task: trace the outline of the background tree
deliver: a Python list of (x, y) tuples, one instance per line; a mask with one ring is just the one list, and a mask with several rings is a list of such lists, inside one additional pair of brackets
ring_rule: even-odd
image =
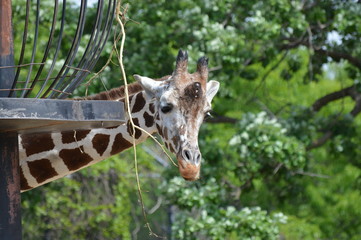
[[(361, 239), (361, 200), (360, 121), (358, 115), (361, 109), (360, 87), (361, 75), (361, 1), (303, 0), (239, 1), (235, 0), (219, 1), (169, 1), (159, 0), (154, 1), (131, 1), (127, 8), (127, 35), (124, 60), (129, 78), (135, 73), (152, 77), (159, 77), (171, 73), (176, 52), (181, 48), (189, 52), (191, 67), (200, 56), (205, 55), (210, 59), (210, 79), (221, 81), (221, 89), (214, 102), (214, 118), (205, 123), (200, 135), (200, 145), (204, 158), (201, 180), (191, 183), (185, 182), (149, 141), (139, 149), (140, 174), (148, 217), (155, 232), (173, 239), (288, 239)], [(137, 200), (131, 152), (127, 152), (64, 179), (23, 194), (24, 236), (28, 239), (65, 239), (72, 238), (103, 239), (149, 239)], [(104, 91), (103, 82), (108, 88), (121, 85), (119, 66), (111, 64), (89, 87), (90, 92)], [(104, 65), (113, 47), (109, 43), (96, 69)], [(84, 85), (76, 93), (80, 95), (86, 90)], [(17, 6), (16, 11), (21, 19), (21, 8)]]

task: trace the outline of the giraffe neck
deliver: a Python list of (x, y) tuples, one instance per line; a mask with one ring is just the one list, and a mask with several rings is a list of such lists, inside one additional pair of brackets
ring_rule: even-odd
[[(133, 140), (133, 130), (130, 125), (129, 119), (126, 119), (126, 124), (108, 128), (52, 133), (43, 133), (23, 135), (19, 136), (19, 141), (21, 184), (21, 191), (28, 190), (63, 177), (107, 158), (113, 155), (123, 151), (133, 145), (133, 141), (138, 144), (146, 139), (148, 135), (138, 129), (135, 129)], [(151, 134), (157, 131), (154, 121), (154, 103), (146, 96), (145, 92), (139, 92), (130, 97), (130, 106), (132, 113), (132, 117), (134, 124), (142, 128)]]

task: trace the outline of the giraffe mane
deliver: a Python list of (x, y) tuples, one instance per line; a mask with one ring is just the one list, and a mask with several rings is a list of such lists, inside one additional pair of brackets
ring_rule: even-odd
[[(90, 96), (82, 98), (84, 100), (117, 100), (125, 98), (125, 86), (121, 86), (107, 91), (104, 91), (95, 95)], [(130, 96), (135, 94), (143, 90), (143, 89), (139, 83), (138, 82), (134, 82), (136, 83), (128, 84), (128, 92)]]
[[(110, 90), (101, 92), (95, 95), (84, 97), (80, 99), (82, 100), (120, 100), (124, 98), (125, 98), (125, 86), (121, 86)], [(128, 92), (129, 96), (131, 96), (143, 90), (142, 86), (137, 82), (129, 84), (128, 85)], [(163, 77), (158, 79), (154, 79), (154, 80), (159, 81), (163, 81), (169, 78), (171, 76), (169, 75)]]

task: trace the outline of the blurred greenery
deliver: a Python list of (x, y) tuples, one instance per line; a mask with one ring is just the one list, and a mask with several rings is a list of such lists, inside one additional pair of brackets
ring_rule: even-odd
[[(176, 53), (181, 48), (189, 52), (189, 69), (194, 71), (196, 59), (204, 55), (210, 59), (210, 79), (218, 80), (222, 85), (213, 103), (214, 118), (202, 126), (199, 142), (203, 157), (201, 180), (185, 183), (174, 166), (154, 159), (153, 143), (149, 141), (137, 148), (144, 201), (150, 224), (154, 232), (169, 239), (355, 239), (361, 239), (361, 129), (358, 114), (360, 110), (361, 54), (361, 2), (356, 0), (309, 0), (227, 1), (193, 0), (167, 1), (163, 0), (143, 1), (123, 1), (127, 17), (124, 61), (129, 80), (134, 73), (156, 78), (172, 73)], [(148, 233), (138, 200), (132, 151), (127, 151), (70, 176), (22, 194), (23, 239), (157, 239)], [(114, 61), (90, 84), (89, 93), (96, 93), (123, 84), (119, 68)], [(49, 0), (41, 2), (40, 50), (47, 42), (54, 1)], [(22, 26), (25, 14), (25, 1), (13, 0), (14, 26)], [(66, 25), (64, 41), (59, 59), (64, 59), (76, 27), (75, 21)], [(112, 36), (94, 70), (98, 71), (106, 62), (112, 49)], [(76, 20), (79, 6), (73, 1), (68, 15), (69, 21)], [(22, 30), (15, 33), (15, 52), (19, 54)], [(82, 85), (76, 90), (75, 95), (85, 95), (86, 86)], [(89, 38), (91, 20), (88, 20), (84, 38)], [(348, 87), (352, 89), (337, 98), (337, 92)], [(315, 108), (315, 102), (323, 97), (324, 101), (319, 109)], [(90, 17), (95, 16), (95, 9), (90, 8), (87, 13)], [(25, 61), (30, 59), (32, 52), (26, 49)], [(119, 32), (119, 27), (114, 23), (113, 33)], [(33, 30), (29, 30), (31, 40)], [(25, 78), (25, 70), (20, 77)]]

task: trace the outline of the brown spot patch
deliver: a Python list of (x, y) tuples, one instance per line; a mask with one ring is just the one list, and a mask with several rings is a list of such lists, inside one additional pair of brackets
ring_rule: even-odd
[(163, 136), (167, 141), (168, 139), (168, 131), (167, 127), (164, 127), (163, 130)]
[(191, 84), (184, 89), (184, 94), (186, 98), (190, 101), (193, 101), (201, 98), (203, 94), (203, 89), (202, 91), (201, 84), (198, 82), (194, 82), (196, 83)]
[[(62, 132), (62, 142), (65, 144), (71, 143), (77, 141), (79, 141), (83, 139), (88, 135), (91, 130), (79, 130), (77, 131), (72, 131)], [(74, 136), (75, 134), (75, 138)]]
[[(127, 126), (127, 131), (132, 137), (133, 135), (133, 129), (131, 124), (130, 121), (128, 121)], [(137, 139), (141, 136), (142, 133), (141, 130), (140, 130), (136, 128), (135, 131), (134, 137)], [(137, 118), (132, 118), (134, 124), (139, 127), (139, 122)]]
[(135, 102), (132, 109), (132, 113), (134, 113), (138, 112), (144, 108), (145, 104), (146, 103), (142, 93), (138, 93), (136, 96)]
[(70, 149), (64, 149), (59, 152), (59, 155), (63, 160), (65, 164), (68, 168), (70, 171), (76, 170), (86, 165), (92, 161), (93, 159), (88, 154), (84, 153), (83, 147), (81, 146), (80, 148)]
[(105, 134), (96, 134), (93, 139), (92, 142), (93, 146), (98, 153), (98, 154), (102, 156), (102, 155), (105, 151), (106, 150), (110, 140), (110, 136)]
[(180, 137), (177, 135), (175, 136), (173, 136), (172, 139), (171, 139), (177, 149), (178, 145), (179, 146)]
[(28, 190), (34, 188), (30, 186), (29, 186), (28, 182), (24, 175), (22, 168), (20, 168), (20, 187), (22, 191)]
[(145, 121), (145, 125), (148, 127), (149, 127), (153, 126), (154, 122), (154, 118), (149, 114), (147, 113), (149, 112), (144, 112), (143, 116)]
[(47, 159), (39, 159), (41, 160), (37, 160), (29, 162), (28, 161), (28, 165), (31, 175), (38, 181), (36, 182), (41, 183), (45, 181), (46, 180), (58, 175), (58, 174), (55, 170), (51, 165), (51, 162)]
[(121, 133), (118, 133), (115, 138), (113, 144), (111, 152), (111, 155), (113, 155), (123, 151), (124, 150), (132, 146), (132, 144), (125, 139), (123, 137)]
[(157, 129), (159, 134), (162, 136), (163, 136), (162, 130), (160, 126), (157, 124), (156, 125)]
[(51, 137), (51, 133), (37, 133), (33, 134), (21, 135), (22, 141), (22, 145), (26, 152), (27, 157), (28, 156), (45, 151), (47, 151), (52, 150), (55, 146)]
[(204, 92), (200, 83), (199, 82), (195, 82), (191, 84), (190, 84), (185, 88), (179, 104), (184, 110), (183, 114), (187, 123), (188, 124), (192, 126), (195, 122), (195, 117), (197, 117), (204, 107), (205, 102), (203, 96), (203, 92)]
[(152, 114), (154, 114), (155, 110), (154, 104), (152, 103), (150, 104), (149, 105), (149, 109)]
[(169, 150), (173, 153), (175, 153), (175, 151), (171, 143), (169, 145)]

